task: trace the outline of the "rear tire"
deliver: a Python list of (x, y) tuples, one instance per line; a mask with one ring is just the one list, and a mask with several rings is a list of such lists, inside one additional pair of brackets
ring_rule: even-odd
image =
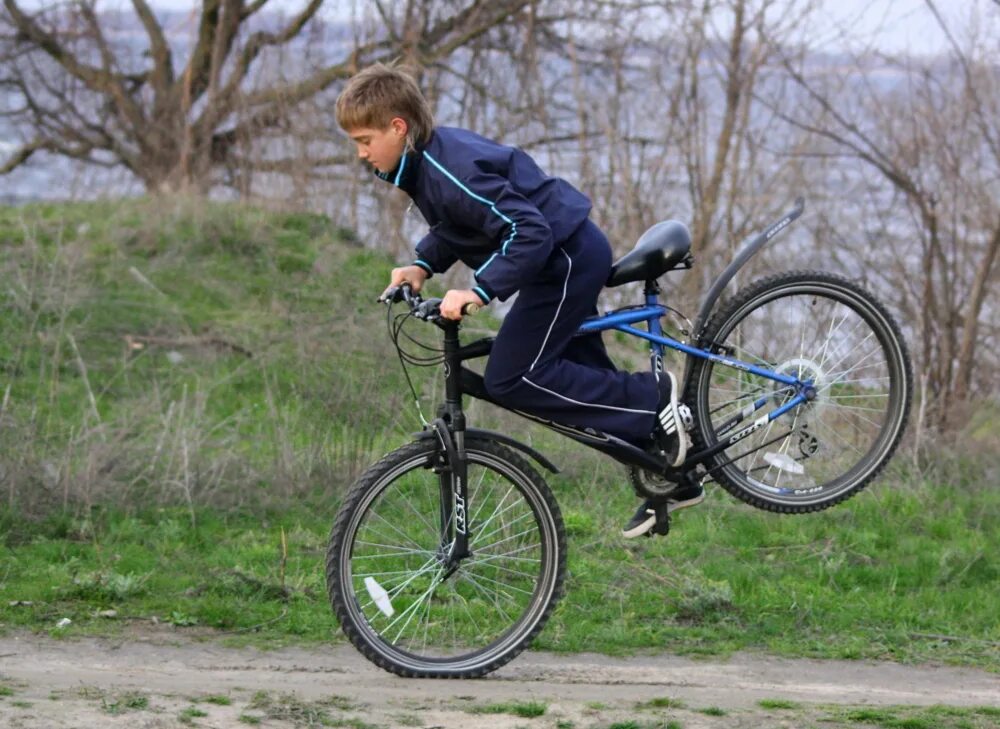
[[(707, 464), (711, 477), (738, 498), (758, 508), (782, 513), (804, 513), (825, 509), (856, 494), (877, 476), (896, 450), (905, 428), (912, 396), (912, 374), (908, 352), (895, 320), (875, 297), (848, 279), (820, 272), (794, 271), (769, 277), (755, 283), (722, 305), (707, 324), (700, 347), (800, 379), (814, 379), (818, 397), (768, 422), (712, 458)], [(696, 425), (692, 437), (699, 452), (731, 437), (793, 396), (791, 390), (781, 383), (699, 357), (693, 365), (684, 399), (695, 412)], [(734, 426), (731, 421), (742, 414), (742, 420)]]

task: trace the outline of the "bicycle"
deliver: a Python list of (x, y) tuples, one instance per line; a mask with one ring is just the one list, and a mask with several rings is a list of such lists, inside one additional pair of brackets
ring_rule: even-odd
[[(664, 347), (687, 354), (681, 387), (686, 408), (684, 423), (693, 445), (681, 466), (669, 468), (662, 457), (602, 432), (554, 423), (518, 410), (513, 411), (606, 454), (627, 466), (635, 492), (660, 504), (677, 485), (712, 480), (754, 507), (787, 514), (827, 509), (859, 492), (881, 471), (899, 443), (906, 424), (912, 391), (911, 362), (897, 324), (875, 296), (843, 277), (816, 271), (783, 272), (753, 283), (716, 308), (723, 289), (752, 255), (803, 213), (804, 200), (797, 199), (794, 209), (747, 243), (709, 289), (685, 343), (664, 334), (659, 320), (673, 310), (659, 302), (658, 278), (670, 271), (691, 268), (690, 236), (684, 224), (671, 220), (654, 225), (612, 269), (607, 286), (644, 280), (645, 303), (590, 318), (579, 327), (579, 335), (612, 328), (649, 341), (651, 368), (661, 372)], [(492, 402), (480, 377), (461, 362), (489, 354), (492, 338), (460, 344), (459, 323), (439, 317), (440, 299), (423, 299), (403, 286), (389, 300), (406, 302), (407, 310), (389, 324), (402, 364), (444, 362), (445, 399), (433, 421), (408, 444), (384, 456), (357, 480), (342, 504), (331, 533), (326, 568), (329, 598), (346, 636), (365, 657), (386, 670), (409, 677), (479, 677), (512, 660), (541, 631), (563, 590), (567, 543), (560, 511), (552, 492), (532, 462), (555, 474), (558, 469), (543, 454), (507, 435), (467, 426), (462, 407), (464, 394)], [(444, 331), (441, 357), (421, 360), (405, 354), (398, 341), (402, 326), (411, 316), (434, 323)], [(655, 533), (669, 532), (669, 512), (657, 507)], [(774, 334), (783, 326), (795, 335), (787, 339)]]

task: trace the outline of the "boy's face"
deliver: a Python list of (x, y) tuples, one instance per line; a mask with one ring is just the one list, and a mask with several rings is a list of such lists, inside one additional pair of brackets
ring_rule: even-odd
[(386, 173), (392, 170), (397, 166), (405, 148), (408, 125), (402, 118), (396, 117), (391, 121), (389, 126), (383, 130), (368, 128), (356, 128), (348, 130), (348, 135), (356, 144), (359, 158), (372, 164), (378, 171)]

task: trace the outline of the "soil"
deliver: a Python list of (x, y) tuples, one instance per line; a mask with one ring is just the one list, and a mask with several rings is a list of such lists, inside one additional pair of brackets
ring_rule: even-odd
[[(269, 650), (227, 647), (216, 638), (162, 626), (134, 629), (119, 638), (58, 638), (21, 632), (0, 636), (0, 686), (8, 688), (0, 698), (0, 726), (15, 729), (49, 729), (109, 727), (291, 727), (324, 725), (390, 727), (405, 726), (478, 728), (483, 727), (605, 727), (624, 722), (640, 727), (676, 725), (684, 728), (842, 726), (836, 715), (836, 706), (950, 705), (955, 707), (1000, 706), (1000, 676), (974, 669), (867, 662), (775, 658), (749, 654), (698, 660), (667, 655), (614, 658), (591, 654), (567, 655), (527, 652), (487, 678), (467, 681), (400, 679), (371, 665), (349, 645)], [(511, 713), (518, 702), (539, 702), (546, 707), (543, 716), (532, 718)], [(795, 702), (791, 708), (761, 708), (762, 699)], [(205, 700), (221, 696), (228, 706)], [(506, 713), (481, 713), (490, 708)]]

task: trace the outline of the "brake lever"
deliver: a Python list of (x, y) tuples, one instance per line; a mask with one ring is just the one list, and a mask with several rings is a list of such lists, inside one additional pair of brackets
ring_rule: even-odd
[(404, 301), (413, 306), (414, 302), (419, 303), (420, 299), (419, 294), (413, 294), (410, 283), (405, 283), (400, 286), (389, 287), (375, 300), (379, 303), (385, 303), (391, 306), (392, 304)]
[(397, 287), (389, 287), (376, 298), (376, 303), (384, 303), (391, 306), (399, 288)]
[(432, 298), (421, 301), (413, 310), (415, 315), (418, 319), (426, 321), (435, 321), (440, 318), (440, 306), (442, 299), (438, 298)]

